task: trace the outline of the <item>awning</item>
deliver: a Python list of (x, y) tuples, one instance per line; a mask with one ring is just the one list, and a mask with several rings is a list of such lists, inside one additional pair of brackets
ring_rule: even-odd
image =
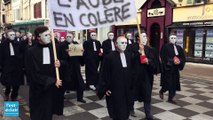
[(11, 25), (17, 26), (22, 25), (35, 25), (44, 24), (45, 22), (45, 20), (36, 20), (34, 21), (26, 21), (16, 22)]

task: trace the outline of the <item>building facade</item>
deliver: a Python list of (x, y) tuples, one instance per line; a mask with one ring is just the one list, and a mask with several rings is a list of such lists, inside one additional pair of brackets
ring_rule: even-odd
[[(184, 48), (186, 55), (188, 61), (205, 63), (212, 64), (213, 64), (213, 4), (210, 0), (208, 3), (197, 4), (192, 6), (176, 7), (178, 8), (173, 9), (173, 23), (169, 28), (169, 30), (176, 30), (177, 32), (178, 40), (178, 44), (182, 46)], [(191, 11), (193, 11), (193, 15), (192, 13)]]

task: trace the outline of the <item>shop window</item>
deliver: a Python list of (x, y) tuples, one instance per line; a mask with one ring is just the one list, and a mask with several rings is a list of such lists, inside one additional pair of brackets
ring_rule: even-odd
[(204, 42), (203, 37), (204, 29), (197, 29), (195, 32), (195, 38), (194, 53), (194, 57), (202, 57), (203, 55), (203, 44)]
[(205, 53), (205, 57), (208, 58), (213, 58), (213, 29), (208, 29), (207, 31), (206, 40)]

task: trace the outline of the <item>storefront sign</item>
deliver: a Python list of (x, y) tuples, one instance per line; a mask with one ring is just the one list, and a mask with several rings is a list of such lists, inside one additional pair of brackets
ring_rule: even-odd
[(208, 5), (197, 6), (187, 7), (181, 8), (177, 8), (173, 9), (173, 22), (179, 22), (192, 21), (196, 21), (213, 20), (213, 4), (206, 4)]
[(116, 23), (124, 22), (129, 20), (136, 19), (136, 9), (135, 5), (134, 0), (58, 0), (56, 1), (52, 0), (48, 0), (49, 13), (50, 17), (50, 25), (53, 29), (74, 30), (79, 30), (86, 29), (95, 28), (113, 25)]
[(213, 21), (200, 21), (198, 22), (186, 22), (174, 23), (173, 26), (184, 27), (195, 27), (208, 26), (213, 26)]
[(158, 8), (154, 9), (148, 9), (147, 13), (147, 17), (153, 17), (164, 16), (165, 14), (165, 8)]

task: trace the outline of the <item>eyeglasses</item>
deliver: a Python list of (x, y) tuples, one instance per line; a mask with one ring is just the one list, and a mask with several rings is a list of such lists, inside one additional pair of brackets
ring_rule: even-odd
[(67, 36), (67, 38), (72, 38), (72, 36)]

